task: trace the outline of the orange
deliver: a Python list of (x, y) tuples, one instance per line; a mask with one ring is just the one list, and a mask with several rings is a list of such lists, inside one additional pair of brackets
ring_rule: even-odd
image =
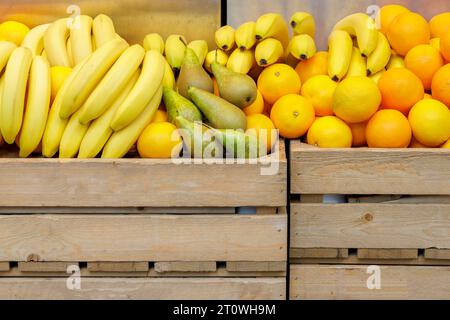
[(307, 60), (303, 60), (298, 63), (295, 70), (300, 77), (302, 83), (305, 83), (309, 79), (314, 76), (319, 75), (328, 75), (328, 52), (320, 51)]
[(416, 104), (411, 110), (408, 117), (414, 136), (420, 143), (429, 147), (438, 147), (447, 141), (450, 137), (450, 110), (442, 103), (433, 99), (424, 99)]
[(301, 89), (301, 95), (308, 99), (312, 104), (315, 110), (316, 116), (322, 116), (333, 115), (333, 98), (337, 85), (337, 83), (331, 79), (328, 75), (318, 75), (312, 77), (304, 83)]
[(416, 140), (414, 136), (413, 136), (410, 143), (409, 148), (428, 148), (428, 147), (422, 144), (418, 141)]
[(272, 105), (271, 105), (266, 102), (264, 102), (264, 109), (263, 114), (270, 117), (270, 113), (272, 108)]
[(62, 85), (65, 81), (72, 71), (72, 68), (68, 67), (60, 66), (55, 66), (50, 68), (51, 80), (51, 100), (53, 101), (56, 96)]
[(442, 37), (440, 43), (440, 47), (441, 53), (444, 58), (447, 61), (445, 62), (450, 62), (450, 33), (448, 33)]
[(271, 119), (265, 115), (259, 114), (255, 114), (247, 116), (247, 127), (246, 134), (250, 134), (254, 135), (258, 138), (260, 145), (264, 144), (267, 148), (267, 152), (270, 152), (275, 141), (277, 137), (277, 133), (274, 125)]
[(165, 110), (164, 110), (160, 108), (160, 109), (157, 110), (152, 120), (152, 123), (165, 122), (169, 121), (168, 120), (168, 116)]
[(424, 95), (424, 99), (432, 99), (432, 96), (430, 94), (426, 93)]
[(450, 149), (450, 139), (448, 140), (447, 141), (447, 142), (442, 145), (441, 148)]
[(324, 116), (326, 117), (317, 118), (312, 125), (309, 130), (307, 136), (307, 143), (311, 145), (317, 146), (323, 148), (347, 148), (351, 147), (352, 143), (352, 133), (350, 128), (345, 122), (338, 118), (334, 116)]
[(431, 45), (427, 44), (428, 45), (419, 45), (411, 49), (406, 56), (404, 61), (407, 68), (415, 74), (422, 82), (425, 90), (431, 89), (431, 83), (434, 75), (444, 64), (444, 62), (440, 53), (440, 52)]
[(258, 79), (258, 88), (266, 102), (270, 104), (274, 104), (280, 98), (288, 94), (297, 94), (300, 92), (301, 84), (300, 78), (293, 68), (284, 64), (274, 64), (264, 69), (264, 70), (260, 75)]
[(152, 123), (144, 129), (137, 142), (137, 150), (142, 158), (169, 158), (178, 156), (182, 148), (182, 141), (177, 129), (174, 125), (168, 122), (160, 122), (158, 123)]
[(429, 23), (431, 32), (431, 36), (434, 38), (440, 38), (449, 33), (450, 33), (450, 12), (446, 12), (437, 15), (432, 18)]
[(430, 40), (430, 28), (427, 21), (419, 14), (411, 12), (406, 12), (398, 15), (390, 24), (387, 32), (387, 36), (392, 48), (400, 55), (405, 56), (410, 49), (420, 44), (428, 44)]
[(393, 4), (394, 5), (386, 5), (381, 8), (379, 12), (380, 16), (380, 20), (381, 32), (386, 35), (388, 30), (388, 28), (391, 23), (398, 15), (402, 13), (409, 12), (409, 10), (405, 7), (401, 5), (397, 5)]
[(366, 129), (366, 137), (369, 148), (405, 148), (409, 146), (412, 135), (411, 128), (407, 118), (399, 110), (379, 110), (368, 122)]
[(243, 109), (244, 113), (248, 116), (254, 114), (262, 114), (264, 111), (264, 102), (263, 98), (261, 94), (258, 89), (257, 93), (257, 97), (255, 101), (250, 105), (246, 107)]
[(440, 50), (440, 38), (433, 38), (431, 39), (430, 40), (430, 45), (431, 45), (437, 50), (440, 52), (441, 48)]
[(395, 109), (405, 114), (407, 114), (414, 104), (423, 99), (424, 95), (424, 88), (421, 80), (411, 71), (405, 68), (395, 68), (385, 72), (381, 77), (378, 84), (382, 97), (382, 107), (386, 109)]
[(304, 135), (314, 121), (315, 117), (315, 110), (311, 103), (305, 98), (296, 94), (288, 94), (279, 99), (273, 106), (271, 110), (270, 117), (276, 128), (280, 130), (280, 135), (286, 138), (295, 139)]
[(355, 147), (361, 147), (366, 145), (367, 144), (366, 137), (366, 132), (367, 122), (362, 122), (360, 123), (348, 124), (351, 130), (353, 139), (352, 142), (352, 146)]
[(436, 72), (432, 81), (432, 94), (433, 98), (440, 101), (445, 104), (450, 108), (450, 63), (441, 68)]

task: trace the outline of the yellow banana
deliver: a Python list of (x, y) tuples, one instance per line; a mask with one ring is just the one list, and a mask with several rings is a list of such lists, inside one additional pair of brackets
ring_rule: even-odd
[(140, 70), (137, 70), (134, 74), (129, 82), (119, 95), (110, 108), (98, 118), (91, 123), (80, 145), (78, 156), (78, 158), (95, 158), (104, 146), (113, 132), (110, 126), (111, 121), (117, 109), (125, 100), (133, 88), (139, 77)]
[(175, 78), (175, 76), (171, 67), (168, 63), (167, 60), (163, 59), (165, 60), (165, 65), (164, 74), (163, 78), (162, 83), (163, 86), (169, 88), (174, 89), (176, 81)]
[(99, 48), (108, 42), (116, 38), (116, 33), (115, 29), (114, 24), (111, 18), (104, 14), (100, 14), (94, 18), (92, 25), (93, 38), (95, 41), (95, 45), (97, 49)]
[(71, 82), (65, 95), (62, 97), (60, 113), (59, 114), (62, 119), (67, 119), (80, 108), (110, 68), (129, 45), (122, 39), (114, 39), (101, 47), (88, 57), (85, 65)]
[(50, 24), (44, 24), (36, 27), (30, 30), (25, 37), (21, 45), (22, 46), (27, 48), (31, 50), (33, 57), (38, 56), (36, 55), (41, 55), (44, 47), (44, 36)]
[(246, 74), (249, 72), (255, 63), (255, 55), (254, 50), (243, 50), (236, 48), (230, 56), (227, 62), (227, 68), (235, 72)]
[(85, 134), (89, 127), (89, 123), (84, 125), (80, 123), (79, 118), (80, 120), (81, 110), (78, 110), (71, 116), (66, 126), (60, 142), (59, 158), (74, 158), (77, 154), (82, 140)]
[(125, 128), (112, 134), (105, 146), (102, 154), (102, 158), (121, 158), (127, 154), (130, 149), (138, 139), (142, 132), (148, 125), (151, 121), (161, 102), (163, 89), (161, 85), (139, 116)]
[(368, 56), (367, 61), (367, 75), (374, 74), (382, 70), (386, 67), (389, 62), (391, 55), (392, 50), (388, 41), (385, 35), (378, 31), (378, 43), (376, 49)]
[(208, 43), (204, 40), (195, 40), (191, 42), (190, 42), (187, 47), (193, 50), (198, 58), (200, 64), (203, 65), (204, 62), (207, 54), (208, 52)]
[(311, 58), (317, 51), (314, 39), (310, 35), (306, 34), (300, 34), (302, 35), (297, 35), (292, 38), (288, 47), (287, 52), (291, 54), (294, 57), (299, 60), (306, 60)]
[(165, 65), (164, 58), (158, 51), (152, 50), (146, 53), (144, 60), (141, 74), (135, 86), (126, 99), (116, 112), (111, 123), (111, 127), (114, 131), (118, 131), (129, 125), (131, 123), (141, 114), (158, 89), (161, 85), (164, 74)]
[(387, 71), (383, 69), (383, 70), (380, 71), (374, 74), (369, 77), (370, 78), (377, 84), (378, 84), (379, 80), (381, 77), (381, 76)]
[(0, 127), (4, 140), (9, 144), (14, 143), (16, 137), (21, 129), (23, 117), (25, 101), (25, 97), (30, 68), (32, 61), (32, 53), (28, 48), (18, 47), (12, 52), (5, 70), (5, 80), (2, 97), (0, 120)]
[(70, 34), (71, 52), (73, 60), (73, 65), (76, 65), (93, 52), (91, 36), (92, 30), (92, 24), (93, 22), (91, 17), (86, 15), (80, 15), (75, 18), (75, 22), (70, 30)]
[(145, 36), (143, 42), (143, 46), (146, 51), (153, 50), (159, 51), (162, 54), (164, 54), (164, 50), (165, 46), (164, 41), (160, 34), (156, 33), (150, 33)]
[[(2, 99), (4, 84), (5, 77), (4, 74), (0, 77), (0, 116), (1, 118), (1, 113)], [(0, 145), (1, 147), (4, 143), (4, 140), (1, 131), (1, 127), (0, 130)], [(1, 125), (1, 119), (0, 121), (0, 127)]]
[(219, 49), (211, 51), (207, 54), (207, 55), (205, 59), (204, 66), (210, 73), (212, 73), (211, 66), (212, 62), (216, 62), (223, 66), (226, 66), (229, 56), (223, 51)]
[(290, 20), (290, 24), (293, 30), (294, 35), (300, 35), (305, 34), (310, 35), (313, 39), (315, 35), (315, 22), (314, 18), (310, 13), (304, 12), (296, 12), (294, 14)]
[(17, 46), (13, 42), (5, 41), (0, 41), (0, 73), (2, 72), (4, 68), (7, 64), (12, 53)]
[(360, 51), (357, 47), (353, 47), (353, 50), (350, 63), (346, 77), (361, 76), (365, 77), (367, 72), (366, 59), (362, 56)]
[(165, 48), (165, 56), (169, 64), (175, 72), (179, 72), (185, 54), (186, 46), (186, 41), (184, 37), (180, 35), (171, 35), (166, 39)]
[(66, 48), (66, 43), (69, 36), (69, 30), (68, 25), (69, 19), (66, 18), (57, 20), (50, 25), (44, 35), (44, 48), (46, 52), (47, 58), (51, 66), (60, 66), (71, 67), (70, 60)]
[(333, 30), (342, 30), (348, 32), (352, 36), (356, 36), (357, 40), (358, 46), (363, 56), (367, 57), (374, 51), (377, 46), (378, 40), (378, 32), (375, 21), (370, 17), (366, 14), (362, 13), (357, 13), (348, 16), (339, 21), (335, 26)]
[(261, 15), (256, 22), (255, 31), (255, 39), (259, 41), (269, 38), (273, 38), (279, 40), (284, 48), (287, 48), (289, 41), (289, 30), (285, 20), (280, 14), (272, 13)]
[(284, 51), (282, 43), (276, 39), (272, 38), (269, 38), (262, 41), (256, 46), (255, 53), (255, 58), (258, 65), (265, 67), (275, 63), (279, 61), (284, 55)]
[(405, 68), (405, 64), (404, 60), (401, 56), (394, 54), (391, 50), (391, 56), (387, 66), (386, 67), (387, 71), (388, 70), (396, 68)]
[(145, 56), (145, 51), (143, 47), (139, 45), (134, 45), (125, 50), (97, 86), (81, 108), (80, 111), (79, 120), (82, 124), (86, 124), (102, 115), (113, 103), (139, 67)]
[(33, 60), (30, 71), (27, 103), (23, 123), (20, 134), (20, 154), (19, 152), (20, 157), (27, 157), (38, 147), (44, 132), (46, 124), (50, 102), (51, 89), (50, 66), (46, 59), (40, 56), (36, 56)]
[(235, 34), (235, 41), (238, 49), (243, 50), (243, 51), (252, 49), (253, 47), (256, 43), (256, 23), (252, 21), (243, 24), (236, 29)]
[(67, 39), (66, 48), (69, 60), (71, 65), (74, 66), (75, 64), (74, 65), (74, 60), (72, 52), (72, 47), (70, 37)]
[(333, 30), (328, 39), (329, 52), (328, 57), (328, 74), (334, 81), (338, 81), (343, 79), (347, 72), (350, 65), (353, 49), (353, 43), (351, 38), (348, 32), (340, 30)]
[(215, 40), (217, 47), (226, 52), (227, 52), (233, 49), (235, 44), (235, 30), (231, 26), (227, 25), (218, 29), (215, 33)]

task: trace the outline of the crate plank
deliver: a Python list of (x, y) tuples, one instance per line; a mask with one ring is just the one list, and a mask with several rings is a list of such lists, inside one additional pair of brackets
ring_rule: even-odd
[(10, 270), (10, 266), (9, 262), (0, 262), (0, 272), (10, 271), (8, 270)]
[(203, 300), (211, 299), (226, 300), (250, 299), (267, 300), (282, 300), (286, 298), (286, 279), (280, 278), (159, 278), (81, 278), (81, 290), (67, 290), (65, 278), (0, 278), (0, 299), (45, 299), (55, 300), (86, 299), (130, 299), (134, 300), (151, 299), (184, 300), (188, 299)]
[(291, 193), (298, 194), (384, 194), (394, 195), (399, 194), (424, 195), (449, 195), (450, 189), (450, 154), (448, 150), (440, 149), (395, 149), (397, 150), (363, 148), (359, 149), (320, 149), (302, 148), (300, 141), (291, 141)]
[[(428, 249), (425, 249), (425, 253), (424, 254), (426, 259), (441, 260), (450, 260), (450, 250), (448, 249), (441, 249), (432, 248)], [(450, 263), (450, 261), (446, 262), (449, 263)]]
[(94, 208), (90, 207), (0, 207), (0, 214), (232, 214), (236, 213), (236, 208), (232, 207), (175, 207), (171, 208), (147, 207), (124, 207), (120, 208), (110, 207), (98, 207)]
[(357, 253), (358, 259), (400, 259), (398, 260), (417, 259), (418, 257), (418, 249), (358, 249)]
[(414, 265), (421, 266), (450, 266), (449, 260), (427, 259), (423, 256), (420, 256), (416, 259), (360, 259), (355, 255), (350, 255), (345, 258), (297, 258), (291, 256), (290, 261), (291, 264), (297, 264), (314, 265), (318, 264), (331, 265), (405, 265), (410, 266)]
[(149, 262), (88, 262), (87, 267), (88, 271), (93, 272), (147, 272), (149, 269)]
[(372, 273), (367, 273), (367, 265), (297, 265), (291, 265), (290, 294), (290, 299), (397, 299), (450, 299), (450, 267), (401, 266), (380, 266), (381, 284), (381, 289), (367, 289), (367, 282)]
[(217, 269), (217, 263), (213, 261), (207, 261), (187, 262), (178, 261), (176, 262), (155, 262), (155, 271), (159, 273), (174, 272), (215, 272)]
[(290, 257), (293, 258), (344, 258), (348, 257), (348, 249), (328, 248), (290, 248)]
[(22, 272), (67, 272), (68, 267), (74, 265), (78, 266), (78, 262), (18, 262), (18, 270)]
[(446, 204), (337, 204), (305, 204), (294, 202), (291, 206), (291, 248), (357, 248), (374, 249), (383, 248), (388, 249), (392, 248), (399, 249), (450, 248), (450, 205)]
[(269, 262), (271, 261), (263, 262), (241, 261), (228, 261), (226, 264), (227, 271), (232, 272), (282, 272), (286, 271), (286, 262), (282, 261), (276, 262)]
[(10, 215), (0, 217), (0, 261), (28, 261), (30, 256), (34, 257), (34, 261), (84, 261), (88, 262), (181, 261), (287, 261), (287, 215), (93, 215)]

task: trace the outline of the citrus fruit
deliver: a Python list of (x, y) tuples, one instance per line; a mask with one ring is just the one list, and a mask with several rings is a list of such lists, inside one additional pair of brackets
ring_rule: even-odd
[(324, 116), (316, 119), (311, 126), (308, 132), (307, 137), (307, 143), (311, 145), (317, 146), (323, 148), (348, 148), (352, 146), (352, 133), (350, 128), (345, 122), (338, 118), (334, 116)]
[(284, 64), (274, 64), (264, 69), (264, 70), (260, 75), (258, 79), (258, 88), (264, 99), (264, 100), (270, 104), (274, 104), (280, 98), (288, 94), (297, 94), (300, 92), (301, 84), (300, 78), (293, 68)]
[(414, 136), (413, 136), (410, 143), (409, 148), (428, 148), (428, 147), (422, 144), (418, 141), (416, 140)]
[(450, 33), (448, 33), (441, 38), (440, 43), (440, 51), (446, 62), (450, 62)]
[(367, 122), (360, 122), (362, 123), (346, 124), (350, 127), (352, 134), (352, 146), (355, 147), (361, 147), (366, 145), (367, 144), (366, 137), (366, 132)]
[(431, 45), (437, 50), (440, 52), (441, 48), (440, 50), (440, 38), (433, 38), (431, 39), (430, 40), (430, 45)]
[(442, 145), (441, 148), (443, 148), (450, 149), (450, 139), (448, 140), (447, 141), (447, 142)]
[(366, 128), (366, 137), (368, 146), (372, 148), (405, 148), (409, 146), (411, 140), (412, 134), (410, 125), (406, 116), (397, 110), (384, 109), (377, 112), (369, 121)]
[(30, 30), (26, 25), (19, 22), (13, 21), (6, 21), (0, 24), (0, 41), (8, 41), (13, 42), (18, 46), (20, 46), (23, 40), (27, 34)]
[(300, 61), (297, 65), (295, 70), (300, 77), (302, 83), (304, 83), (310, 78), (317, 75), (328, 75), (328, 52), (322, 51), (318, 52), (309, 59)]
[(430, 28), (427, 21), (419, 14), (411, 12), (405, 12), (398, 15), (390, 24), (387, 32), (387, 36), (392, 48), (400, 55), (405, 56), (410, 49), (420, 44), (428, 44), (430, 40)]
[(161, 109), (158, 109), (153, 117), (152, 122), (153, 123), (163, 122), (167, 122), (168, 120), (167, 112), (164, 110), (160, 108)]
[(432, 94), (433, 98), (442, 102), (450, 108), (450, 63), (441, 68), (436, 72), (432, 81)]
[(403, 57), (400, 56), (393, 52), (392, 53), (392, 54), (388, 64), (386, 67), (386, 70), (388, 70), (396, 68), (405, 68), (405, 63)]
[(407, 114), (412, 106), (419, 101), (423, 99), (424, 95), (424, 88), (421, 80), (411, 71), (405, 68), (395, 68), (387, 71), (382, 75), (378, 83), (379, 88), (382, 96), (382, 107), (386, 109), (395, 109), (405, 114)]
[(438, 38), (442, 37), (447, 34), (450, 33), (450, 12), (446, 12), (437, 15), (432, 18), (429, 23), (430, 27), (431, 35), (434, 38)]
[(267, 103), (268, 102), (264, 102), (264, 109), (263, 114), (270, 117), (270, 113), (272, 108), (272, 105)]
[(422, 82), (425, 90), (431, 89), (431, 84), (434, 74), (445, 64), (439, 51), (435, 49), (432, 45), (428, 44), (423, 44), (415, 47), (410, 50), (407, 54), (404, 61), (405, 61), (406, 68), (413, 72)]
[(424, 96), (423, 100), (424, 99), (433, 99), (431, 95), (427, 93), (425, 93)]
[(345, 79), (337, 85), (333, 100), (333, 110), (336, 115), (348, 123), (357, 123), (366, 121), (378, 110), (381, 100), (381, 95), (377, 86), (374, 81), (367, 77), (350, 77)]
[(275, 131), (275, 127), (271, 119), (265, 115), (259, 114), (255, 114), (247, 116), (247, 128), (246, 133), (254, 135), (258, 138), (259, 142), (264, 144), (267, 148), (268, 153), (272, 148), (273, 144), (276, 140), (277, 136), (277, 132)]
[(442, 103), (433, 99), (424, 99), (416, 104), (411, 110), (408, 117), (414, 136), (420, 143), (430, 147), (438, 147), (447, 141), (450, 137), (450, 110)]
[(60, 66), (53, 66), (55, 67), (51, 67), (50, 71), (51, 77), (51, 97), (52, 101), (53, 101), (61, 87), (64, 82), (70, 74), (72, 72), (72, 68), (68, 67)]
[(318, 75), (312, 77), (303, 84), (301, 91), (301, 95), (308, 99), (312, 104), (315, 110), (316, 116), (322, 116), (333, 115), (333, 98), (337, 85), (337, 83), (331, 79), (328, 75)]
[(264, 99), (258, 89), (257, 91), (257, 95), (256, 99), (252, 104), (248, 106), (243, 109), (244, 113), (248, 116), (248, 115), (257, 114), (262, 114), (264, 111)]
[(138, 140), (137, 147), (139, 154), (142, 158), (169, 158), (178, 156), (182, 148), (182, 141), (177, 129), (173, 124), (166, 122), (161, 122), (157, 123), (152, 123), (144, 129)]
[(294, 139), (303, 136), (308, 130), (315, 118), (315, 111), (313, 106), (309, 100), (297, 94), (288, 94), (279, 99), (272, 107), (270, 117), (277, 129), (279, 129), (280, 135), (286, 138)]
[(380, 30), (383, 34), (387, 34), (388, 28), (391, 23), (398, 15), (402, 13), (409, 12), (409, 10), (405, 7), (401, 5), (397, 5), (393, 4), (394, 5), (386, 5), (381, 8), (379, 12), (380, 18), (380, 25), (381, 29)]

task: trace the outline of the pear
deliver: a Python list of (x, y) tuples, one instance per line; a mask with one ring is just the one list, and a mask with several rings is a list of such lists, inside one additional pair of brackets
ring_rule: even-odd
[(214, 92), (213, 82), (211, 78), (200, 63), (196, 54), (191, 48), (186, 48), (185, 54), (177, 82), (178, 92), (186, 98), (189, 98), (188, 92), (188, 88), (192, 86), (205, 90), (212, 93)]
[(202, 121), (202, 117), (201, 113), (198, 109), (192, 102), (181, 95), (172, 89), (167, 87), (163, 87), (163, 96), (164, 104), (166, 108), (168, 116), (168, 120), (173, 123), (175, 118), (178, 116), (182, 116), (187, 120), (194, 122), (198, 121)]
[(219, 129), (221, 130), (214, 130), (214, 134), (217, 139), (222, 145), (226, 150), (227, 156), (231, 156), (235, 158), (243, 158), (247, 159), (259, 157), (258, 139), (253, 135), (246, 135), (243, 131), (239, 130)]
[(217, 96), (204, 90), (194, 87), (190, 87), (188, 90), (190, 97), (195, 104), (200, 110), (212, 126), (217, 129), (240, 129), (245, 130), (247, 126), (247, 122), (245, 114), (240, 108)]
[(235, 72), (215, 62), (213, 62), (211, 66), (215, 79), (216, 79), (220, 95), (224, 99), (242, 109), (252, 104), (256, 100), (257, 94), (257, 87), (255, 81), (248, 75)]

